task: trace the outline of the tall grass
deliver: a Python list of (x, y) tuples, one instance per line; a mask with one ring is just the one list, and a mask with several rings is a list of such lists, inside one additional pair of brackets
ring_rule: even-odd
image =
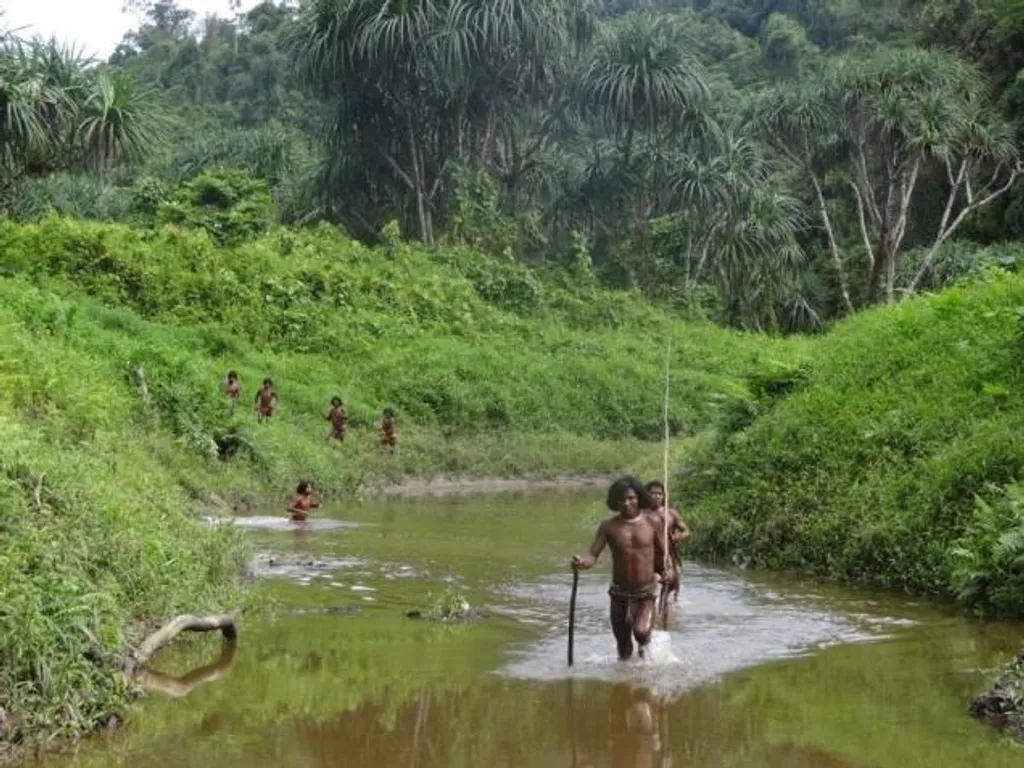
[(138, 448), (148, 437), (122, 418), (130, 403), (117, 382), (94, 379), (84, 357), (69, 346), (11, 330), (10, 317), (4, 317), (3, 390), (0, 411), (0, 607), (0, 706), (7, 715), (0, 741), (44, 742), (90, 729), (124, 707), (128, 690), (116, 669), (117, 656), (152, 623), (180, 611), (233, 608), (238, 602), (235, 581), (244, 549), (231, 531), (209, 531), (183, 512), (188, 506), (187, 494), (155, 454)]

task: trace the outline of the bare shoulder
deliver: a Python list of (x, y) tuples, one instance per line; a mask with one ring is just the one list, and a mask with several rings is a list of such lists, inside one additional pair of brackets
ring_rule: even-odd
[(662, 510), (645, 510), (643, 514), (646, 521), (650, 524), (661, 526), (665, 524), (665, 518)]
[(619, 539), (623, 534), (623, 523), (616, 517), (612, 517), (604, 520), (599, 527), (599, 533), (604, 535), (607, 539), (611, 541)]

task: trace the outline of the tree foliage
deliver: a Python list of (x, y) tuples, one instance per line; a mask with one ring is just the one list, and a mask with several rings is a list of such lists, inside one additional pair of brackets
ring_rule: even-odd
[(24, 41), (11, 34), (0, 34), (0, 207), (4, 204), (14, 184), (27, 177), (43, 176), (59, 171), (88, 171), (103, 175), (116, 168), (137, 165), (160, 143), (162, 125), (159, 113), (145, 89), (141, 88), (126, 74), (82, 58), (77, 51), (52, 41)]
[[(426, 244), (465, 242), (536, 265), (560, 265), (571, 275), (582, 248), (592, 276), (607, 284), (633, 288), (724, 323), (765, 330), (815, 330), (834, 317), (950, 279), (948, 260), (933, 274), (944, 248), (959, 238), (984, 243), (1024, 233), (1024, 192), (1017, 184), (1024, 61), (1018, 4), (1007, 0), (961, 3), (956, 0), (644, 0), (621, 2), (590, 0), (473, 0), (264, 2), (232, 18), (198, 17), (169, 0), (129, 3), (141, 19), (104, 66), (88, 65), (54, 44), (8, 40), (0, 75), (6, 106), (0, 136), (8, 210), (34, 218), (47, 207), (104, 218), (131, 217), (159, 180), (166, 195), (213, 169), (235, 169), (268, 184), (281, 223), (332, 221), (366, 242), (385, 242), (388, 223)], [(93, 196), (104, 204), (86, 205), (81, 173), (93, 173), (117, 191)], [(155, 106), (176, 119), (160, 122)]]

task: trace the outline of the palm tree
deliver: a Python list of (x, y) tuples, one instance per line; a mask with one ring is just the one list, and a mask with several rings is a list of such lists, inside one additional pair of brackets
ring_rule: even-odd
[(824, 176), (849, 149), (839, 109), (828, 96), (828, 85), (818, 76), (795, 83), (783, 83), (762, 89), (747, 100), (741, 111), (759, 136), (767, 142), (781, 158), (795, 170), (813, 192), (813, 200), (810, 205), (818, 217), (827, 240), (838, 285), (843, 312), (854, 313), (848, 269), (826, 194)]
[(304, 9), (294, 43), (302, 75), (313, 91), (333, 104), (333, 115), (323, 135), (337, 160), (326, 177), (368, 208), (370, 190), (388, 189), (386, 196), (414, 222), (421, 240), (431, 245), (434, 239), (434, 220), (446, 176), (456, 160), (484, 164), (495, 154), (497, 145), (515, 135), (507, 129), (528, 97), (553, 87), (555, 62), (569, 46), (583, 11), (582, 0), (428, 0), (414, 2), (360, 0), (314, 0)]
[(59, 148), (62, 130), (67, 124), (73, 111), (73, 96), (62, 83), (53, 81), (48, 75), (44, 64), (53, 62), (53, 58), (44, 56), (46, 49), (42, 44), (29, 44), (8, 33), (0, 36), (0, 188), (6, 188), (24, 174), (38, 168), (49, 168)]
[(84, 161), (87, 168), (104, 173), (114, 164), (137, 162), (148, 155), (159, 137), (159, 120), (145, 93), (140, 92), (125, 74), (96, 68), (75, 49), (50, 41), (35, 40), (27, 42), (9, 34), (0, 35), (0, 191), (7, 190), (22, 177), (42, 175), (76, 167)]
[[(688, 52), (693, 47), (674, 16), (637, 12), (603, 24), (577, 70), (570, 89), (582, 121), (570, 142), (585, 142), (587, 156), (583, 163), (584, 197), (592, 226), (598, 237), (599, 259), (613, 264), (627, 284), (644, 283), (649, 269), (650, 241), (648, 224), (652, 218), (668, 212), (668, 181), (666, 174), (670, 155), (683, 153), (709, 128), (709, 90), (705, 73), (696, 58)], [(629, 246), (610, 248), (601, 248), (601, 243), (624, 243)]]
[(115, 164), (129, 165), (137, 163), (148, 157), (161, 138), (161, 120), (152, 103), (149, 93), (140, 89), (125, 72), (103, 69), (90, 76), (84, 99), (79, 107), (72, 142), (83, 149), (86, 166), (103, 176)]
[(778, 327), (777, 312), (782, 305), (802, 306), (812, 324), (817, 318), (811, 306), (799, 296), (800, 275), (807, 259), (797, 239), (806, 226), (801, 202), (790, 194), (774, 166), (766, 160), (761, 147), (751, 138), (748, 126), (735, 121), (710, 134), (702, 144), (700, 152), (673, 156), (669, 172), (674, 211), (659, 229), (675, 244), (674, 250), (689, 293), (700, 283), (715, 285), (722, 299), (724, 319), (731, 324), (763, 330)]
[(690, 52), (693, 46), (675, 17), (639, 12), (630, 14), (603, 27), (597, 41), (577, 77), (576, 88), (579, 107), (585, 115), (596, 117), (622, 145), (627, 163), (634, 138), (640, 131), (654, 136), (666, 132), (674, 138), (687, 124), (695, 125), (706, 112), (709, 90), (706, 77), (697, 59)]
[[(927, 170), (948, 181), (945, 209), (934, 214), (939, 219), (929, 252), (909, 287), (912, 291), (926, 272), (939, 248), (969, 215), (1008, 191), (1023, 171), (1010, 129), (991, 112), (986, 82), (977, 70), (950, 54), (919, 49), (881, 50), (865, 55), (848, 56), (831, 61), (826, 69), (801, 82), (768, 90), (752, 103), (751, 113), (763, 136), (789, 164), (806, 176), (815, 194), (815, 207), (825, 231), (841, 283), (847, 310), (852, 308), (843, 267), (862, 263), (869, 300), (893, 300), (913, 205)], [(833, 223), (822, 179), (828, 173), (835, 181), (832, 197), (846, 193), (856, 212), (856, 247), (843, 242)], [(843, 251), (862, 251), (856, 260), (844, 258)]]

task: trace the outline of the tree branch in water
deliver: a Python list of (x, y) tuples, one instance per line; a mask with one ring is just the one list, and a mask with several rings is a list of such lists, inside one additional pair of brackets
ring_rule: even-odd
[(146, 664), (157, 652), (184, 631), (201, 632), (220, 630), (225, 640), (233, 641), (238, 637), (234, 617), (230, 615), (199, 617), (191, 615), (181, 615), (170, 621), (160, 629), (148, 636), (134, 653), (130, 653), (124, 664), (124, 671), (127, 676), (134, 677), (140, 668)]

